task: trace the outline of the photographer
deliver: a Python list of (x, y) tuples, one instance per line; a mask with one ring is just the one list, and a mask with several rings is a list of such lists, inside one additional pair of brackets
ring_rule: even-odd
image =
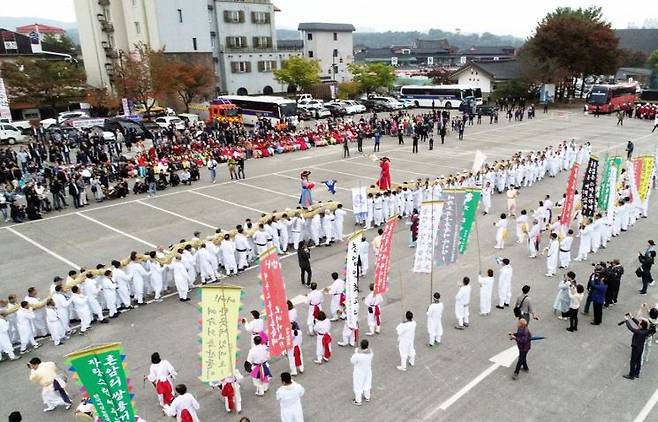
[(620, 288), (621, 279), (623, 275), (624, 271), (623, 267), (620, 263), (619, 259), (616, 259), (611, 262), (609, 267), (607, 280), (608, 288), (606, 294), (606, 303), (603, 305), (606, 307), (617, 304), (618, 293)]
[(641, 367), (643, 351), (646, 339), (649, 334), (649, 324), (647, 320), (638, 321), (632, 317), (629, 313), (625, 313), (625, 323), (627, 328), (633, 333), (631, 345), (631, 353), (629, 374), (622, 375), (625, 378), (631, 380), (639, 377)]

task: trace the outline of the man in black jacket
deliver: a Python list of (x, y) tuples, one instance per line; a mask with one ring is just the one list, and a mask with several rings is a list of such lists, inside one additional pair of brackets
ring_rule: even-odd
[(606, 279), (608, 286), (606, 294), (606, 302), (604, 306), (614, 305), (616, 304), (622, 276), (624, 272), (624, 269), (619, 260), (613, 260), (609, 269), (608, 270)]
[[(303, 285), (310, 286), (312, 277), (312, 273), (310, 261), (310, 250), (307, 245), (305, 240), (302, 240), (299, 245), (297, 252), (299, 265), (301, 272), (301, 282)], [(307, 277), (304, 276), (307, 275)]]
[(629, 374), (622, 376), (625, 378), (631, 380), (639, 377), (641, 367), (642, 355), (644, 347), (644, 344), (649, 333), (649, 326), (647, 321), (643, 319), (638, 323), (636, 319), (631, 318), (631, 315), (627, 313), (625, 316), (626, 321), (625, 322), (628, 329), (633, 333), (631, 345), (631, 350), (630, 369)]

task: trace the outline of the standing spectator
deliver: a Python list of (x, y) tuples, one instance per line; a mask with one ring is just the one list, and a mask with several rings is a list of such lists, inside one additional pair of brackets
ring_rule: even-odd
[(297, 250), (299, 266), (301, 271), (301, 282), (303, 285), (310, 286), (312, 278), (312, 272), (310, 260), (310, 250), (307, 245), (306, 240), (302, 240), (299, 244), (298, 250)]
[(412, 137), (412, 153), (418, 153), (418, 135), (416, 134), (415, 133)]
[(573, 332), (577, 331), (578, 321), (578, 314), (579, 310), (584, 294), (584, 287), (580, 284), (575, 286), (572, 284), (569, 288), (569, 296), (570, 300), (569, 313), (569, 317), (570, 325), (567, 331)]
[(531, 334), (527, 326), (527, 321), (521, 317), (517, 323), (517, 333), (510, 333), (511, 339), (516, 341), (519, 351), (519, 355), (515, 370), (511, 378), (515, 380), (518, 378), (519, 372), (522, 369), (527, 372), (529, 368), (527, 364), (527, 355), (531, 347)]
[(627, 143), (626, 149), (625, 150), (627, 153), (627, 160), (631, 160), (634, 148), (634, 146), (633, 142), (629, 140)]
[(524, 319), (528, 325), (531, 317), (537, 321), (540, 317), (534, 313), (534, 311), (531, 300), (529, 296), (530, 286), (524, 285), (522, 288), (522, 294), (517, 297), (514, 308), (516, 317)]
[(350, 156), (349, 145), (349, 141), (346, 137), (344, 140), (343, 138), (343, 158), (351, 157)]
[(656, 252), (653, 250), (645, 254), (640, 253), (638, 257), (640, 263), (640, 267), (636, 273), (640, 276), (642, 283), (642, 289), (638, 292), (642, 295), (646, 295), (648, 286), (653, 284), (653, 279), (651, 273), (651, 269), (656, 257)]
[(633, 333), (631, 345), (631, 353), (629, 374), (622, 375), (624, 378), (632, 380), (639, 377), (641, 368), (642, 355), (646, 339), (649, 334), (649, 325), (647, 320), (643, 319), (638, 324), (637, 320), (633, 319), (630, 314), (626, 313), (625, 318), (625, 322), (628, 329)]
[(591, 296), (594, 310), (594, 321), (591, 322), (591, 325), (600, 325), (602, 321), (603, 306), (605, 302), (606, 293), (608, 286), (604, 282), (602, 278), (597, 277), (593, 281), (591, 288), (590, 295)]
[(214, 183), (212, 184), (216, 183), (216, 169), (218, 164), (216, 160), (212, 157), (207, 161), (207, 166), (209, 170), (211, 182)]

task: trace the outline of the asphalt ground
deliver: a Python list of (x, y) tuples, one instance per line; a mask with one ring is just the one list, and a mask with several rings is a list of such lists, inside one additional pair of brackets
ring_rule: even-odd
[[(578, 333), (565, 332), (566, 323), (552, 317), (552, 307), (560, 277), (546, 278), (544, 259), (528, 260), (525, 248), (512, 243), (502, 251), (493, 249), (495, 219), (505, 208), (504, 196), (494, 195), (492, 213), (478, 218), (478, 230), (473, 232), (469, 249), (455, 265), (435, 270), (432, 278), (410, 272), (414, 251), (408, 247), (409, 227), (399, 223), (394, 239), (389, 289), (383, 309), (383, 334), (370, 339), (374, 352), (372, 401), (359, 408), (352, 406), (351, 349), (338, 348), (343, 323), (333, 324), (334, 354), (330, 363), (314, 365), (315, 338), (304, 336), (305, 373), (296, 379), (307, 389), (302, 403), (307, 421), (358, 420), (447, 420), (454, 421), (529, 420), (634, 421), (658, 419), (655, 407), (641, 420), (638, 416), (656, 390), (656, 359), (654, 350), (639, 380), (627, 381), (620, 376), (628, 371), (631, 333), (616, 324), (626, 312), (635, 313), (641, 303), (656, 303), (658, 296), (651, 288), (648, 296), (638, 296), (639, 281), (634, 275), (636, 255), (657, 232), (653, 211), (588, 261), (571, 265), (581, 283), (585, 283), (593, 261), (620, 258), (626, 268), (618, 305), (604, 312), (603, 326), (589, 326), (590, 317), (582, 316)], [(223, 165), (218, 183), (210, 184), (204, 171), (204, 181), (189, 188), (168, 189), (151, 199), (140, 196), (62, 212), (40, 221), (0, 227), (0, 254), (1, 294), (18, 293), (21, 297), (30, 285), (45, 293), (54, 275), (65, 275), (71, 267), (90, 266), (158, 245), (166, 246), (199, 230), (205, 237), (217, 227), (228, 228), (262, 212), (295, 207), (299, 192), (298, 172), (309, 168), (312, 180), (337, 179), (339, 189), (334, 197), (318, 185), (315, 200), (336, 199), (351, 207), (350, 187), (371, 184), (378, 176), (377, 164), (367, 158), (373, 147), (367, 141), (361, 156), (351, 144), (352, 157), (342, 160), (342, 146), (332, 146), (247, 162), (245, 181), (231, 182)], [(39, 387), (29, 382), (26, 360), (35, 355), (63, 366), (63, 355), (92, 344), (119, 341), (123, 343), (131, 376), (135, 381), (138, 413), (148, 421), (163, 420), (152, 386), (140, 380), (148, 372), (150, 353), (157, 351), (174, 365), (179, 374), (176, 382), (184, 382), (201, 403), (200, 420), (239, 420), (236, 415), (226, 416), (217, 392), (199, 382), (196, 300), (182, 304), (172, 297), (159, 304), (151, 304), (126, 313), (109, 324), (97, 325), (85, 336), (76, 336), (58, 348), (45, 338), (43, 347), (17, 362), (0, 362), (0, 414), (20, 409), (25, 420), (71, 421), (73, 412), (60, 409), (43, 416)], [(379, 155), (391, 157), (393, 182), (448, 173), (470, 167), (476, 149), (482, 150), (490, 160), (509, 158), (514, 152), (534, 150), (566, 140), (591, 141), (595, 154), (622, 153), (628, 138), (635, 142), (637, 154), (654, 152), (658, 135), (651, 135), (649, 122), (626, 119), (624, 127), (616, 127), (614, 116), (596, 118), (575, 112), (553, 112), (529, 121), (478, 125), (467, 127), (463, 142), (450, 135), (445, 146), (436, 141), (433, 152), (421, 142), (419, 154), (411, 154), (411, 141), (400, 147), (395, 137), (384, 137)], [(547, 337), (534, 343), (528, 358), (531, 371), (512, 382), (511, 368), (499, 367), (488, 359), (515, 346), (506, 335), (515, 328), (512, 310), (494, 310), (489, 317), (478, 317), (479, 289), (474, 286), (471, 301), (471, 326), (463, 331), (454, 330), (454, 296), (463, 275), (476, 279), (479, 267), (497, 270), (496, 256), (510, 257), (514, 268), (513, 297), (517, 297), (523, 284), (532, 285), (531, 296), (541, 318), (529, 325), (533, 334)], [(279, 420), (275, 394), (279, 373), (289, 368), (285, 359), (272, 360), (273, 384), (264, 398), (256, 397), (250, 379), (242, 380), (243, 414), (253, 421)], [(395, 328), (407, 309), (416, 314), (416, 366), (403, 373), (394, 368), (399, 364)], [(313, 278), (322, 288), (330, 283), (330, 272), (341, 270), (345, 259), (345, 245), (312, 249)], [(427, 348), (425, 313), (432, 290), (440, 291), (445, 304), (442, 346)], [(522, 190), (518, 206), (530, 209), (547, 193), (559, 199), (565, 188), (568, 175), (564, 172)], [(244, 313), (262, 307), (256, 270), (250, 270), (229, 281), (245, 288)], [(299, 282), (299, 270), (294, 256), (281, 258), (289, 298), (308, 292)], [(250, 345), (245, 334), (238, 344), (244, 357)], [(67, 386), (76, 403), (79, 399), (79, 385)], [(299, 305), (300, 321), (306, 321), (306, 306)], [(352, 221), (349, 212), (344, 231), (350, 232)], [(365, 307), (361, 307), (362, 330), (365, 326)], [(371, 271), (361, 286), (373, 280)]]

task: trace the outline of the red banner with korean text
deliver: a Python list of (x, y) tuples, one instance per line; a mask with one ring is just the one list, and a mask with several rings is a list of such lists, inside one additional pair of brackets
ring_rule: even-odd
[(644, 164), (644, 160), (640, 157), (633, 160), (633, 175), (635, 183), (635, 185), (638, 191), (639, 191), (640, 184), (643, 171)]
[(576, 185), (579, 169), (579, 164), (575, 163), (571, 168), (566, 191), (566, 194), (561, 214), (560, 224), (565, 227), (569, 226), (571, 221), (574, 207), (574, 201)]
[(397, 222), (397, 216), (394, 216), (387, 221), (384, 227), (378, 254), (375, 261), (374, 284), (374, 294), (385, 294), (388, 288), (388, 277), (390, 266), (390, 259), (393, 235)]
[(288, 313), (287, 300), (284, 282), (281, 272), (281, 267), (275, 247), (270, 249), (262, 253), (259, 258), (259, 266), (265, 312), (267, 319), (267, 334), (269, 338), (269, 351), (271, 356), (279, 356), (293, 347), (292, 340), (292, 331)]

